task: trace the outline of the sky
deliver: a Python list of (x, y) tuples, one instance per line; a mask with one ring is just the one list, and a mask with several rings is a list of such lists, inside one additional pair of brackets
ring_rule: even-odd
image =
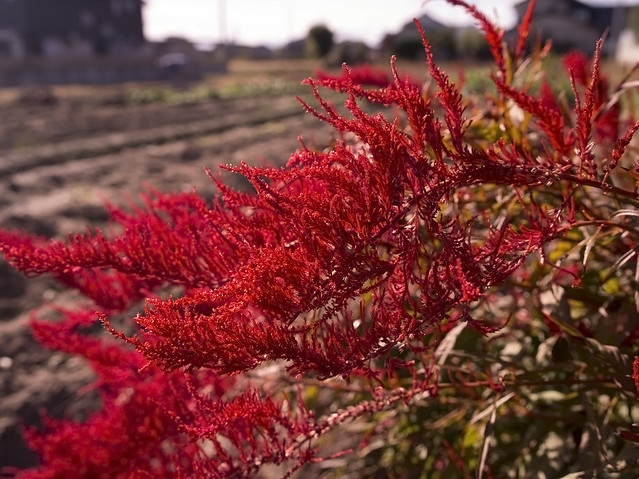
[[(461, 8), (450, 5), (444, 0), (219, 0), (146, 0), (144, 10), (146, 37), (151, 40), (161, 40), (169, 36), (179, 36), (204, 45), (228, 41), (249, 45), (281, 46), (289, 41), (304, 38), (311, 27), (322, 23), (334, 32), (337, 40), (361, 40), (372, 46), (378, 45), (385, 33), (394, 33), (415, 17), (427, 14), (434, 19), (451, 26), (472, 25), (474, 20)], [(513, 27), (516, 21), (513, 5), (522, 0), (468, 0), (504, 29)], [(615, 4), (638, 4), (639, 0), (580, 0), (584, 3), (601, 6), (611, 6)]]
[[(160, 40), (169, 36), (180, 36), (201, 44), (209, 44), (227, 41), (250, 45), (280, 46), (291, 40), (303, 38), (311, 27), (318, 24), (324, 24), (334, 32), (337, 40), (361, 40), (375, 47), (386, 33), (394, 33), (413, 18), (426, 13), (436, 20), (455, 25), (472, 25), (472, 19), (464, 14), (464, 10), (458, 7), (452, 7), (443, 0), (326, 0), (319, 1), (299, 0), (181, 0), (146, 0), (144, 10), (146, 37), (151, 40)], [(509, 27), (516, 21), (512, 4), (518, 0), (475, 0), (475, 4), (485, 13), (502, 26)]]

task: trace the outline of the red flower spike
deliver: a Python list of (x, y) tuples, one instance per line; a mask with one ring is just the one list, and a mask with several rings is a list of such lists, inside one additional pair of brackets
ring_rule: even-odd
[(500, 92), (514, 101), (525, 111), (531, 114), (548, 139), (552, 147), (565, 157), (571, 155), (572, 145), (571, 138), (567, 132), (564, 117), (555, 104), (549, 104), (547, 93), (542, 99), (538, 99), (527, 93), (517, 89), (507, 84), (499, 78), (494, 78), (495, 84)]
[[(426, 96), (418, 84), (399, 74), (393, 58), (390, 75), (344, 67), (341, 76), (307, 80), (320, 107), (301, 102), (305, 109), (343, 134), (329, 151), (311, 151), (302, 144), (284, 169), (226, 166), (226, 170), (246, 176), (256, 194), (235, 192), (211, 175), (220, 195), (209, 205), (195, 193), (174, 195), (149, 191), (126, 210), (109, 205), (112, 228), (52, 241), (0, 230), (0, 252), (16, 267), (32, 275), (48, 272), (93, 300), (97, 314), (112, 335), (136, 348), (83, 334), (95, 314), (66, 312), (63, 323), (34, 323), (34, 333), (45, 345), (85, 357), (97, 373), (96, 384), (106, 407), (83, 424), (47, 420), (48, 434), (28, 432), (29, 441), (43, 459), (43, 467), (27, 473), (23, 477), (64, 477), (81, 470), (85, 477), (216, 477), (248, 475), (267, 463), (290, 463), (294, 469), (316, 457), (310, 441), (343, 423), (411, 399), (422, 391), (436, 392), (431, 352), (445, 334), (462, 320), (484, 335), (504, 327), (473, 313), (476, 305), (491, 302), (490, 294), (523, 265), (525, 259), (568, 231), (582, 214), (571, 193), (580, 185), (601, 185), (590, 147), (593, 127), (615, 143), (607, 169), (613, 170), (639, 126), (639, 122), (618, 140), (605, 111), (605, 84), (599, 77), (599, 42), (590, 83), (585, 59), (573, 57), (572, 80), (577, 97), (575, 134), (566, 127), (571, 115), (563, 112), (547, 86), (537, 96), (514, 86), (507, 77), (501, 31), (465, 1), (450, 0), (472, 13), (483, 29), (498, 69), (493, 81), (504, 98), (494, 109), (514, 103), (527, 113), (520, 133), (496, 127), (489, 137), (469, 127), (461, 91), (437, 65), (419, 24), (436, 95)], [(298, 395), (299, 404), (275, 398), (272, 385), (260, 390), (249, 379), (266, 363), (294, 376), (308, 375), (320, 380), (336, 376), (370, 386), (369, 398), (316, 420)], [(139, 329), (131, 338), (115, 328), (108, 315), (128, 308), (144, 296), (145, 311), (134, 319)], [(346, 94), (347, 114), (342, 114), (319, 94), (322, 87)], [(479, 377), (470, 372), (450, 377), (476, 398), (482, 394), (472, 385)], [(514, 58), (522, 55), (534, 5), (532, 0), (520, 31)], [(398, 108), (397, 117), (366, 113), (361, 101)], [(181, 286), (181, 298), (160, 299), (158, 292), (163, 286)], [(480, 208), (507, 191), (507, 203)], [(575, 175), (574, 149), (581, 155), (581, 176)], [(639, 394), (639, 357), (632, 370)], [(489, 378), (488, 387), (499, 388)]]
[(460, 6), (466, 9), (467, 12), (477, 20), (480, 28), (484, 33), (485, 38), (489, 46), (492, 55), (500, 74), (504, 79), (506, 74), (504, 52), (503, 35), (503, 31), (497, 27), (482, 13), (474, 6), (462, 0), (447, 0), (449, 4)]
[(587, 176), (592, 177), (596, 175), (596, 167), (594, 163), (594, 156), (592, 152), (593, 145), (591, 143), (591, 130), (595, 108), (595, 103), (598, 98), (599, 78), (600, 74), (599, 67), (602, 43), (602, 40), (598, 40), (596, 48), (591, 78), (586, 91), (583, 107), (581, 104), (579, 93), (574, 85), (576, 80), (583, 81), (586, 79), (580, 77), (586, 73), (580, 71), (576, 72), (571, 71), (571, 78), (573, 82), (573, 88), (576, 100), (576, 126), (578, 145), (578, 153), (581, 161), (580, 166), (580, 175), (583, 171)]
[(348, 90), (353, 85), (365, 85), (374, 86), (380, 88), (384, 88), (389, 86), (391, 82), (386, 71), (373, 69), (370, 65), (361, 65), (354, 67), (347, 67), (345, 63), (343, 67), (342, 75), (337, 77), (320, 70), (316, 71), (313, 76), (318, 82), (339, 84), (344, 82), (344, 91)]
[(445, 112), (445, 120), (450, 132), (451, 140), (457, 152), (461, 152), (463, 148), (462, 144), (464, 131), (464, 125), (462, 99), (461, 93), (454, 84), (450, 81), (449, 77), (436, 66), (430, 45), (423, 29), (417, 20), (414, 20), (422, 39), (425, 48), (429, 70), (432, 77), (436, 82), (439, 88), (437, 95)]
[(605, 166), (606, 177), (617, 165), (631, 141), (634, 135), (639, 128), (639, 119), (625, 134), (622, 138), (617, 141), (613, 150), (611, 156), (609, 164)]
[(515, 49), (514, 58), (514, 62), (517, 63), (522, 57), (526, 45), (526, 41), (528, 37), (530, 32), (530, 28), (533, 16), (534, 9), (536, 4), (536, 0), (529, 0), (527, 8), (525, 13), (517, 29), (518, 33), (517, 43)]
[[(92, 313), (58, 311), (65, 314), (65, 320), (57, 323), (41, 322), (34, 323), (34, 336), (46, 346), (82, 356), (89, 360), (98, 377), (96, 384), (104, 404), (103, 409), (83, 424), (44, 418), (45, 433), (30, 429), (26, 433), (27, 442), (41, 457), (43, 467), (20, 473), (17, 477), (31, 479), (53, 477), (228, 477), (232, 474), (245, 474), (265, 463), (279, 464), (288, 461), (309, 461), (313, 455), (306, 438), (314, 437), (317, 426), (311, 413), (302, 407), (293, 415), (290, 405), (267, 398), (250, 389), (228, 399), (222, 397), (232, 392), (236, 380), (203, 371), (192, 373), (177, 371), (167, 374), (150, 364), (137, 352), (125, 349), (112, 342), (86, 336), (78, 330), (91, 324), (96, 317)], [(203, 448), (202, 438), (207, 439), (217, 453), (214, 457)]]
[[(608, 83), (600, 74), (600, 51), (603, 40), (600, 40), (597, 44), (594, 60), (591, 68), (587, 57), (581, 52), (570, 52), (563, 57), (563, 64), (570, 75), (577, 104), (577, 131), (580, 136), (590, 136), (589, 129), (594, 125), (595, 139), (599, 142), (615, 142), (618, 138), (620, 107), (618, 102), (607, 104), (608, 94)], [(585, 88), (585, 106), (581, 107), (581, 95), (579, 90)], [(580, 138), (580, 144), (584, 139)], [(587, 106), (590, 101), (591, 107)], [(590, 114), (591, 118), (586, 117)]]
[(588, 64), (588, 60), (582, 51), (571, 51), (562, 57), (562, 64), (572, 79), (573, 78), (576, 84), (583, 87), (587, 87), (589, 83), (590, 71)]

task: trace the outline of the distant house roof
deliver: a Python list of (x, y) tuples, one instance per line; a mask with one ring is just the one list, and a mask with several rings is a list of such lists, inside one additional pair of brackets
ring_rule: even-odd
[[(432, 32), (436, 32), (445, 30), (449, 30), (452, 28), (445, 25), (433, 19), (425, 14), (418, 18), (419, 22), (426, 33)], [(413, 21), (406, 23), (397, 34), (401, 36), (406, 35), (414, 36), (418, 35), (414, 22)]]
[[(578, 49), (587, 52), (593, 52), (598, 39), (608, 32), (603, 52), (613, 52), (616, 47), (616, 43), (623, 24), (624, 7), (598, 6), (587, 5), (576, 0), (537, 0), (533, 17), (531, 29), (531, 38), (536, 38), (539, 33), (544, 40), (551, 40), (557, 50)], [(515, 8), (519, 19), (523, 17), (528, 6), (529, 1), (523, 1), (516, 4)]]
[[(418, 30), (413, 21), (406, 23), (396, 34), (387, 34), (382, 42), (382, 49), (391, 52), (399, 57), (402, 57), (415, 59), (422, 58), (425, 54), (422, 42)], [(451, 58), (455, 55), (454, 48), (454, 34), (455, 28), (443, 24), (438, 22), (427, 15), (422, 15), (418, 20), (431, 44), (435, 53), (439, 59), (447, 59)]]

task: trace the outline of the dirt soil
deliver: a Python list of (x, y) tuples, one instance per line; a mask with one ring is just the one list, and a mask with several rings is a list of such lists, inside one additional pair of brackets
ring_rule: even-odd
[[(127, 193), (134, 196), (148, 184), (164, 191), (197, 190), (208, 198), (215, 194), (214, 187), (204, 172), (205, 166), (214, 169), (218, 163), (258, 163), (283, 164), (299, 146), (297, 136), (302, 135), (307, 145), (326, 146), (331, 138), (330, 128), (305, 113), (292, 95), (247, 97), (231, 99), (212, 99), (189, 104), (154, 103), (144, 104), (127, 103), (115, 86), (109, 91), (82, 87), (80, 93), (68, 94), (56, 90), (0, 97), (0, 228), (28, 231), (49, 237), (65, 237), (68, 233), (85, 231), (85, 225), (103, 226), (107, 220), (101, 198), (123, 204)], [(47, 277), (27, 279), (0, 261), (0, 470), (7, 466), (24, 468), (37, 463), (37, 459), (22, 441), (20, 426), (39, 424), (39, 415), (43, 410), (54, 416), (81, 418), (84, 410), (95, 406), (95, 398), (89, 394), (78, 398), (75, 393), (91, 380), (91, 375), (81, 359), (42, 349), (32, 338), (28, 325), (30, 312), (45, 302), (68, 304), (77, 297)], [(229, 182), (244, 187), (240, 178), (228, 178)]]

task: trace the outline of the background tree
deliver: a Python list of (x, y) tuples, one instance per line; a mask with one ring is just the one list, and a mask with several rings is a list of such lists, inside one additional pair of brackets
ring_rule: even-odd
[(337, 44), (331, 49), (331, 51), (326, 58), (328, 65), (339, 67), (344, 63), (351, 65), (356, 65), (370, 62), (371, 55), (371, 51), (369, 46), (362, 42), (345, 41)]
[(639, 6), (635, 6), (633, 7), (629, 7), (626, 14), (625, 19), (625, 24), (626, 28), (630, 29), (634, 34), (636, 39), (639, 38)]
[(306, 51), (308, 56), (316, 58), (324, 58), (329, 53), (333, 46), (334, 42), (334, 36), (332, 31), (324, 25), (315, 25), (309, 31), (306, 40)]

